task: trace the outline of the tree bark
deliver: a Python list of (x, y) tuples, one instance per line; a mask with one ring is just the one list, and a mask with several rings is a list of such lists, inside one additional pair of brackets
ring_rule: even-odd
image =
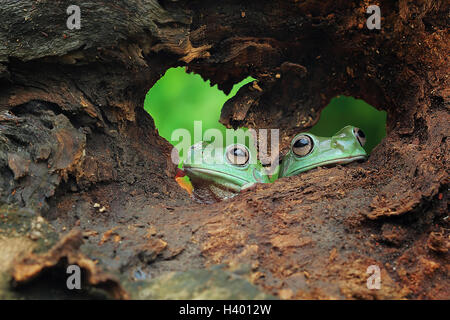
[[(81, 30), (66, 29), (66, 10), (72, 1), (2, 1), (0, 5), (0, 188), (1, 241), (13, 241), (16, 251), (0, 251), (6, 262), (28, 257), (18, 239), (37, 251), (53, 250), (62, 244), (56, 240), (72, 228), (82, 230), (85, 244), (62, 251), (81, 250), (84, 256), (99, 261), (97, 268), (118, 275), (116, 282), (127, 288), (129, 295), (108, 280), (117, 297), (141, 297), (140, 290), (129, 285), (137, 268), (153, 277), (224, 263), (228, 272), (239, 272), (262, 291), (284, 299), (307, 298), (449, 298), (448, 267), (448, 208), (449, 58), (448, 1), (378, 1), (382, 15), (381, 30), (370, 30), (365, 26), (367, 2), (361, 1), (131, 1), (76, 1), (81, 9)], [(223, 106), (221, 122), (229, 127), (280, 128), (283, 148), (293, 135), (316, 124), (321, 111), (336, 94), (361, 98), (387, 114), (387, 136), (373, 151), (368, 161), (361, 165), (321, 169), (255, 187), (230, 200), (211, 205), (195, 205), (174, 181), (175, 167), (170, 160), (171, 145), (159, 136), (151, 118), (143, 109), (144, 96), (169, 67), (185, 66), (228, 93), (234, 84), (250, 75), (258, 80), (259, 91), (248, 84)], [(372, 264), (381, 268), (381, 290), (368, 290), (366, 269)], [(0, 272), (14, 276), (28, 263), (0, 263)], [(36, 235), (36, 222), (41, 214), (49, 230)], [(45, 258), (32, 259), (34, 264), (55, 266), (64, 253), (47, 265)], [(40, 276), (33, 274), (16, 280), (19, 285)], [(0, 296), (12, 290), (0, 281)], [(103, 288), (95, 279), (87, 284)]]

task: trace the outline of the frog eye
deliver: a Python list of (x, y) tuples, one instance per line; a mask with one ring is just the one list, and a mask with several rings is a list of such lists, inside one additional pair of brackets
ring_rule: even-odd
[(360, 129), (359, 128), (355, 128), (354, 127), (353, 132), (361, 146), (364, 146), (366, 142), (366, 136), (364, 132)]
[(313, 141), (310, 136), (305, 135), (301, 135), (297, 137), (296, 136), (295, 140), (292, 145), (292, 150), (295, 155), (302, 157), (307, 155), (312, 151), (313, 147)]
[(249, 153), (246, 147), (242, 145), (238, 145), (236, 144), (231, 146), (227, 148), (226, 155), (227, 159), (231, 164), (236, 165), (242, 166), (248, 163), (249, 159)]
[(194, 151), (202, 149), (208, 145), (208, 143), (204, 141), (200, 141), (196, 143), (192, 145), (191, 145), (190, 149)]

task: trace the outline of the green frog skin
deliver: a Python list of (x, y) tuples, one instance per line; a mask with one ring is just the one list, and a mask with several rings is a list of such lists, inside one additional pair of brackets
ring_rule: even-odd
[(270, 182), (268, 177), (262, 165), (250, 151), (247, 147), (241, 144), (228, 145), (225, 149), (219, 148), (214, 149), (215, 156), (211, 155), (211, 147), (205, 142), (200, 142), (190, 147), (187, 158), (182, 165), (183, 170), (190, 179), (194, 189), (194, 198), (204, 203), (209, 203), (230, 198), (238, 194), (242, 190), (250, 187), (257, 183), (266, 183)]
[(283, 158), (280, 166), (279, 177), (284, 177), (296, 175), (302, 172), (321, 166), (336, 164), (344, 164), (359, 160), (363, 160), (367, 159), (367, 154), (363, 147), (365, 143), (366, 139), (364, 132), (360, 129), (352, 126), (346, 126), (331, 137), (321, 137), (308, 133), (301, 133), (295, 136), (291, 142), (289, 151)]

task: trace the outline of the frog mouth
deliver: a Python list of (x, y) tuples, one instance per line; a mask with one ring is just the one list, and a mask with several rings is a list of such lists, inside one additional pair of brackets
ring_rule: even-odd
[(232, 174), (224, 173), (223, 172), (211, 169), (192, 167), (185, 166), (184, 169), (186, 172), (190, 172), (194, 174), (194, 175), (198, 173), (202, 173), (212, 177), (219, 178), (226, 180), (230, 185), (227, 187), (231, 187), (231, 188), (236, 191), (240, 191), (242, 186), (246, 185), (246, 184), (250, 183), (250, 181), (241, 177)]
[(354, 161), (363, 161), (367, 160), (367, 155), (360, 155), (356, 156), (352, 156), (339, 158), (336, 159), (319, 162), (302, 168), (295, 170), (291, 172), (287, 172), (284, 176), (291, 176), (317, 167), (324, 166), (328, 166), (340, 164), (347, 164)]

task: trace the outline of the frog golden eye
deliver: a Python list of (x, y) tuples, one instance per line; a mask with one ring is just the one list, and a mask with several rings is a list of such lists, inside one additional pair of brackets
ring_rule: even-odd
[(313, 149), (313, 141), (309, 136), (305, 135), (301, 135), (297, 137), (292, 145), (292, 150), (295, 155), (302, 157), (308, 155)]
[(231, 164), (236, 165), (242, 166), (248, 163), (249, 159), (249, 153), (246, 147), (241, 145), (235, 145), (231, 146), (227, 149), (226, 154), (227, 159)]
[(360, 129), (358, 128), (354, 128), (353, 131), (354, 134), (361, 146), (364, 146), (366, 142), (366, 136), (364, 132)]
[(196, 143), (192, 145), (191, 145), (190, 149), (194, 151), (194, 150), (198, 150), (203, 148), (204, 144), (204, 143), (205, 142), (201, 141)]

